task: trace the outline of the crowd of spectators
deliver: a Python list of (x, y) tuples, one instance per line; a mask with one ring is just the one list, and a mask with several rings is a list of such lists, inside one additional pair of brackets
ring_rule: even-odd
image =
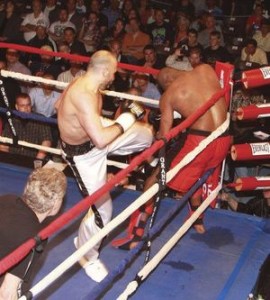
[[(217, 61), (232, 63), (235, 67), (234, 78), (237, 82), (243, 71), (268, 65), (270, 57), (270, 1), (248, 0), (244, 1), (222, 0), (169, 0), (165, 1), (145, 0), (36, 0), (0, 0), (0, 42), (13, 43), (51, 51), (81, 55), (90, 57), (98, 49), (107, 49), (117, 57), (118, 62), (158, 69), (167, 66), (178, 70), (189, 71), (202, 62), (209, 64), (214, 68)], [(19, 51), (12, 48), (0, 48), (0, 68), (15, 72), (61, 81), (68, 83), (85, 72), (86, 64), (79, 61)], [(4, 83), (11, 109), (19, 108), (17, 101), (22, 97), (31, 101), (31, 112), (48, 117), (55, 116), (54, 103), (62, 92), (49, 86), (28, 84), (22, 81), (16, 82), (5, 78)], [(119, 67), (110, 89), (120, 92), (136, 91), (136, 94), (158, 101), (163, 89), (158, 85), (154, 75), (128, 71)], [(231, 107), (233, 112), (240, 106), (244, 106), (254, 103), (269, 103), (269, 91), (263, 87), (246, 91), (239, 82), (235, 84)], [(259, 124), (241, 124), (232, 118), (232, 131), (236, 142), (246, 136), (252, 141), (256, 140), (252, 134), (252, 129)], [(119, 110), (119, 98), (104, 97), (103, 114), (113, 119)], [(2, 135), (10, 131), (4, 128), (9, 125), (4, 122)], [(234, 166), (230, 168), (229, 174), (233, 174)], [(230, 181), (235, 175), (228, 175)], [(1, 106), (6, 107), (1, 99)], [(261, 122), (266, 130), (265, 122)], [(156, 109), (150, 106), (149, 110)], [(51, 138), (47, 135), (46, 140)]]

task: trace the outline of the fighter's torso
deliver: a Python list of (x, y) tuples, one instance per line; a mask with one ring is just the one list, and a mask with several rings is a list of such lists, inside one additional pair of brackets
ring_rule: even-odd
[[(216, 93), (221, 90), (218, 79), (213, 69), (207, 65), (202, 65), (197, 67), (192, 71), (180, 72), (166, 90), (161, 100), (167, 103), (163, 107), (170, 105), (171, 109), (178, 112), (185, 118), (198, 111), (201, 106)], [(224, 98), (223, 98), (217, 102), (217, 103), (207, 110), (207, 112), (191, 125), (191, 128), (209, 131), (214, 131), (217, 127), (223, 123), (226, 118), (226, 112), (227, 110)]]
[[(83, 127), (80, 121), (79, 116), (85, 104), (81, 102), (86, 100), (85, 98), (79, 96), (86, 93), (84, 82), (81, 78), (78, 78), (69, 85), (62, 95), (58, 110), (58, 125), (61, 139), (69, 144), (76, 145), (81, 144), (91, 139)], [(102, 104), (102, 99), (100, 94), (95, 94), (93, 93), (87, 97), (88, 105), (97, 105), (100, 111)], [(88, 117), (91, 118), (91, 116)]]

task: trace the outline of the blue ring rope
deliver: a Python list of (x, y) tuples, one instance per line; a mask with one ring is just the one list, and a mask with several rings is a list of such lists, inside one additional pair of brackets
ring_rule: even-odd
[[(98, 299), (102, 293), (105, 293), (105, 290), (112, 284), (116, 277), (123, 273), (128, 265), (136, 256), (144, 246), (145, 241), (140, 241), (137, 246), (129, 251), (127, 255), (124, 259), (120, 261), (119, 265), (106, 276), (102, 282), (92, 289), (88, 295), (82, 298), (86, 300), (93, 299)], [(188, 200), (192, 195), (202, 184), (206, 182), (207, 178), (213, 173), (214, 169), (210, 169), (199, 179), (183, 197), (181, 200), (177, 202), (175, 206), (170, 209), (149, 231), (149, 238), (153, 238), (165, 225), (172, 217), (174, 215), (185, 205)]]

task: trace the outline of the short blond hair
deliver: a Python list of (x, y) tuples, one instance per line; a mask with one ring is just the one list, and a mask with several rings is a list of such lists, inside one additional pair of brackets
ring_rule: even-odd
[(67, 184), (66, 176), (62, 172), (57, 170), (54, 168), (36, 168), (30, 175), (27, 181), (22, 198), (25, 203), (36, 213), (45, 213), (50, 211), (54, 207), (55, 203), (63, 201), (64, 196), (66, 192)]

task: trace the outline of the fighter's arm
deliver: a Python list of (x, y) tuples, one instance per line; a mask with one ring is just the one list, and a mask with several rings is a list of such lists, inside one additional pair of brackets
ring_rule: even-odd
[(114, 124), (107, 127), (103, 127), (100, 116), (101, 107), (101, 101), (99, 101), (98, 96), (94, 94), (90, 95), (82, 94), (80, 96), (80, 101), (75, 101), (76, 115), (80, 124), (97, 148), (102, 148), (109, 144), (116, 138), (130, 128), (134, 124), (136, 120), (143, 116), (145, 112), (142, 107), (133, 102), (127, 107), (127, 111), (121, 114), (116, 120)]
[(74, 101), (73, 104), (75, 108), (77, 118), (81, 126), (85, 131), (92, 141), (97, 148), (103, 148), (111, 142), (116, 138), (122, 133), (120, 126), (116, 125), (112, 125), (107, 127), (103, 127), (100, 117), (100, 103), (95, 94), (90, 95), (88, 94), (80, 94), (80, 98), (79, 101)]
[(159, 130), (157, 134), (157, 138), (159, 138), (163, 136), (172, 128), (174, 116), (174, 110), (172, 106), (171, 100), (171, 96), (166, 92), (165, 92), (160, 99), (160, 105), (159, 103), (161, 114), (161, 118)]

